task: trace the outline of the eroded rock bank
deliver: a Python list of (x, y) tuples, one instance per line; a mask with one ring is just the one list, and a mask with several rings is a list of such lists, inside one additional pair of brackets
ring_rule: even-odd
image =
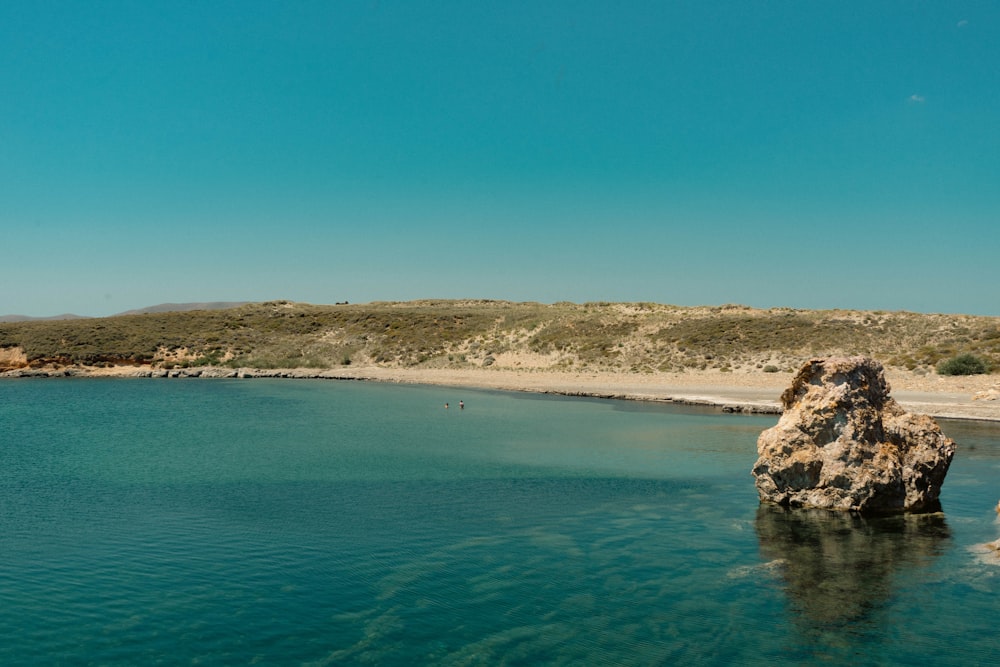
[(805, 364), (782, 395), (784, 412), (777, 425), (764, 431), (757, 440), (759, 457), (752, 471), (761, 501), (782, 505), (874, 513), (931, 511), (937, 508), (940, 490), (956, 449), (955, 443), (944, 435), (932, 417), (908, 413), (891, 397), (881, 363), (865, 357), (814, 359)]
[(212, 366), (167, 369), (148, 366), (117, 366), (105, 368), (94, 368), (73, 366), (64, 367), (22, 368), (0, 372), (0, 377), (10, 378), (91, 377), (140, 378), (279, 378), (306, 379), (338, 379), (369, 380), (375, 378), (341, 373), (337, 371), (296, 368), (272, 369), (246, 368), (228, 368)]

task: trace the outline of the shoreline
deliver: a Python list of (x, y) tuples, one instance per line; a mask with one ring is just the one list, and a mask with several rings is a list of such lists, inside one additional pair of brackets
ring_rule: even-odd
[[(149, 366), (71, 367), (12, 370), (0, 373), (0, 378), (56, 377), (161, 378), (276, 378), (349, 380), (415, 384), (665, 403), (714, 407), (728, 413), (781, 414), (780, 395), (793, 379), (790, 373), (721, 373), (717, 371), (698, 371), (651, 374), (494, 368), (446, 369), (389, 368), (372, 366), (331, 369), (267, 369), (204, 367), (161, 369)], [(959, 376), (920, 375), (904, 371), (886, 369), (886, 378), (892, 390), (891, 394), (905, 410), (938, 418), (1000, 422), (1000, 375)]]

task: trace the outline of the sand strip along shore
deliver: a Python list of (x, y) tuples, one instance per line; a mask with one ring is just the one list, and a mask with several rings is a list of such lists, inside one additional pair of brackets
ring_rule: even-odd
[[(780, 394), (792, 381), (792, 374), (750, 374), (702, 372), (652, 374), (580, 373), (540, 371), (420, 369), (359, 368), (348, 373), (338, 372), (341, 377), (354, 377), (374, 380), (555, 394), (716, 406), (731, 412), (780, 413)], [(1000, 421), (1000, 376), (928, 377), (886, 372), (893, 396), (906, 410), (943, 418)]]
[[(345, 367), (327, 370), (307, 369), (274, 369), (184, 368), (167, 371), (146, 366), (116, 366), (105, 368), (76, 367), (0, 372), (0, 377), (49, 376), (122, 377), (268, 377), (346, 379), (516, 391), (714, 406), (730, 412), (780, 413), (780, 394), (791, 382), (793, 374), (704, 371), (647, 374), (574, 371), (521, 370), (505, 368), (425, 369), (374, 367)], [(903, 371), (886, 370), (886, 376), (892, 389), (892, 396), (908, 411), (944, 418), (1000, 421), (1000, 375), (955, 376), (920, 375)]]

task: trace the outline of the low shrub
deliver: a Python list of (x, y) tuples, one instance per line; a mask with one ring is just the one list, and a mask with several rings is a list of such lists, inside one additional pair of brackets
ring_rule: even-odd
[(989, 371), (989, 367), (986, 361), (970, 353), (964, 353), (940, 362), (937, 366), (937, 372), (941, 375), (969, 375), (984, 374)]

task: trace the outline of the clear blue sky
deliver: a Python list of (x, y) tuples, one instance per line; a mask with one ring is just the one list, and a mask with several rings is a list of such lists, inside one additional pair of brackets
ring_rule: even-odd
[(652, 301), (681, 305), (724, 304), (1000, 314), (1000, 3), (955, 1), (539, 2), (128, 1), (32, 2), (0, 3), (0, 313), (104, 315), (163, 302), (286, 299), (319, 303), (466, 297), (540, 301)]

